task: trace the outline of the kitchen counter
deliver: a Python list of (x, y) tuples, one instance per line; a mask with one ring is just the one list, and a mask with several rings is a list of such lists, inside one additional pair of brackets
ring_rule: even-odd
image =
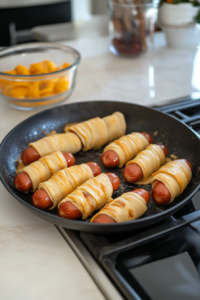
[(127, 58), (117, 57), (108, 51), (109, 41), (107, 37), (103, 37), (92, 39), (81, 39), (77, 42), (68, 42), (67, 45), (74, 46), (81, 52), (83, 58), (78, 71), (77, 86), (73, 94), (68, 101), (68, 103), (76, 101), (92, 100), (96, 99), (101, 100), (110, 100), (130, 102), (148, 106), (161, 105), (167, 104), (174, 99), (188, 95), (197, 92), (200, 88), (199, 77), (200, 79), (200, 51), (191, 48), (185, 49), (171, 49), (166, 47), (166, 42), (163, 33), (157, 33), (155, 36), (155, 44), (153, 49), (147, 53), (136, 58), (131, 59)]
[[(0, 226), (1, 230), (0, 237), (0, 257), (1, 273), (0, 277), (1, 287), (1, 299), (11, 300), (16, 299), (24, 300), (83, 299), (93, 299), (100, 300), (104, 298), (70, 247), (62, 237), (53, 224), (48, 223), (30, 213), (7, 192), (0, 183)], [(197, 96), (199, 85), (199, 55), (196, 49), (169, 49), (165, 47), (165, 41), (162, 34), (157, 34), (155, 49), (137, 58), (129, 59), (112, 56), (108, 49), (109, 42), (107, 37), (102, 37), (91, 39), (83, 39), (66, 43), (80, 51), (82, 55), (82, 60), (78, 70), (77, 85), (74, 92), (66, 103), (88, 100), (114, 100), (131, 102), (149, 106), (165, 104), (173, 99), (193, 93)], [(15, 126), (25, 119), (36, 113), (36, 111), (30, 112), (18, 111), (8, 107), (1, 98), (0, 121), (0, 141)]]

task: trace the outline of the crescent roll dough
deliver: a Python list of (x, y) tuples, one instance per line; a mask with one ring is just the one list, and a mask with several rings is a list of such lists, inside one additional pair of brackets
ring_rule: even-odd
[(29, 146), (31, 146), (37, 150), (41, 157), (45, 156), (57, 151), (65, 152), (69, 152), (73, 154), (76, 153), (81, 150), (81, 144), (80, 140), (76, 135), (69, 132), (65, 133), (57, 134), (54, 135), (45, 137), (35, 142), (29, 144)]
[(83, 151), (87, 151), (91, 149), (96, 149), (102, 147), (105, 143), (121, 136), (125, 133), (126, 127), (125, 119), (123, 114), (119, 112), (115, 112), (110, 116), (108, 116), (102, 119), (98, 117), (89, 120), (69, 127), (67, 131), (74, 132), (78, 135), (83, 144)]
[(45, 190), (49, 196), (53, 203), (53, 206), (49, 209), (52, 209), (56, 207), (64, 197), (73, 192), (77, 187), (93, 177), (93, 175), (92, 171), (88, 165), (86, 164), (82, 164), (80, 165), (74, 166), (61, 170), (56, 173), (47, 181), (40, 184), (39, 183), (39, 188), (41, 188)]
[(152, 174), (152, 187), (153, 187), (156, 181), (160, 181), (166, 186), (169, 191), (171, 195), (171, 199), (169, 203), (173, 202), (174, 199), (182, 193), (189, 183), (191, 179), (192, 175), (191, 169), (190, 168), (186, 162), (182, 160), (176, 160), (170, 162), (163, 166), (156, 172)]
[(87, 151), (91, 149), (99, 148), (103, 145), (108, 141), (108, 137), (107, 128), (105, 124), (101, 118), (97, 117), (87, 121), (77, 124), (71, 127), (69, 127), (69, 131), (76, 133), (78, 137), (79, 137), (83, 144), (83, 148), (82, 149), (83, 151)]
[(152, 173), (159, 169), (162, 164), (164, 164), (165, 160), (165, 155), (161, 147), (155, 144), (150, 144), (145, 150), (140, 152), (133, 160), (129, 161), (126, 165), (128, 165), (132, 163), (134, 163), (140, 166), (142, 170), (143, 174), (143, 179), (137, 184), (146, 184), (151, 182), (151, 177)]
[(133, 158), (141, 151), (145, 149), (149, 144), (149, 143), (145, 137), (145, 136), (139, 133), (131, 133), (131, 134), (123, 136), (122, 137), (106, 146), (103, 152), (105, 152), (109, 150), (113, 150), (117, 154), (119, 158), (119, 162), (118, 167), (123, 167), (123, 165)]
[(134, 220), (140, 217), (147, 211), (147, 207), (146, 202), (143, 198), (143, 197), (137, 194), (132, 192), (128, 192), (123, 194), (119, 197), (111, 201), (100, 210), (91, 220), (91, 222), (94, 221), (97, 216), (102, 215), (102, 214), (107, 215), (114, 219), (117, 223), (122, 222), (124, 222)]
[(111, 200), (111, 197), (113, 192), (113, 188), (111, 183), (109, 179), (106, 174), (100, 174), (100, 175), (87, 181), (87, 182), (80, 186), (72, 193), (66, 197), (61, 201), (59, 205), (64, 202), (68, 201), (73, 203), (78, 209), (82, 214), (82, 219), (86, 219), (92, 212), (104, 206), (107, 202)]
[(108, 133), (108, 142), (112, 141), (124, 135), (126, 130), (126, 124), (124, 116), (121, 112), (116, 112), (111, 115), (106, 117), (105, 117), (102, 119), (106, 125)]
[(98, 117), (89, 120), (69, 127), (68, 132), (45, 137), (35, 142), (28, 144), (38, 151), (41, 157), (48, 155), (56, 151), (69, 152), (73, 154), (78, 152), (82, 149), (81, 141), (83, 145), (83, 152), (92, 149), (98, 149), (106, 143), (125, 134), (126, 126), (125, 119), (123, 114), (119, 112), (112, 113), (113, 114), (102, 119)]
[(28, 174), (32, 182), (33, 192), (37, 189), (39, 184), (47, 180), (54, 174), (58, 171), (62, 169), (67, 168), (67, 163), (65, 158), (61, 152), (55, 152), (48, 156), (45, 156), (27, 166), (20, 170), (19, 174), (20, 173), (24, 172), (24, 173)]

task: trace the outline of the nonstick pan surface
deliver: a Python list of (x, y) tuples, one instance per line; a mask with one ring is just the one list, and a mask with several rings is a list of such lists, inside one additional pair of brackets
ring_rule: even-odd
[[(176, 212), (198, 191), (200, 183), (200, 142), (196, 133), (176, 119), (153, 109), (133, 104), (121, 102), (101, 101), (85, 102), (66, 105), (50, 109), (37, 114), (24, 121), (14, 128), (5, 138), (1, 144), (0, 149), (0, 179), (7, 190), (30, 211), (36, 215), (48, 221), (66, 228), (70, 229), (96, 233), (106, 233), (128, 231), (147, 227), (163, 220)], [(69, 220), (59, 217), (56, 209), (49, 211), (40, 210), (34, 207), (31, 201), (32, 193), (22, 193), (17, 191), (14, 186), (13, 181), (15, 176), (16, 160), (29, 143), (44, 137), (44, 131), (49, 132), (55, 129), (58, 133), (63, 132), (64, 124), (83, 121), (97, 116), (104, 117), (111, 114), (116, 111), (121, 111), (125, 116), (127, 127), (126, 133), (146, 131), (152, 135), (154, 139), (154, 143), (161, 143), (167, 146), (170, 154), (174, 154), (180, 158), (185, 158), (190, 161), (193, 167), (193, 174), (192, 179), (184, 192), (171, 204), (164, 206), (155, 205), (151, 199), (148, 206), (148, 211), (138, 220), (116, 224), (89, 224), (90, 217), (86, 221), (79, 220)], [(119, 176), (121, 181), (120, 188), (113, 195), (113, 199), (124, 193), (140, 187), (144, 188), (151, 193), (151, 185), (146, 185), (140, 186), (126, 183), (122, 175), (122, 169), (117, 168), (109, 169), (104, 168), (100, 159), (104, 147), (96, 151), (80, 152), (75, 154), (76, 164), (80, 164), (85, 162), (94, 161), (100, 165), (102, 172), (114, 172)]]

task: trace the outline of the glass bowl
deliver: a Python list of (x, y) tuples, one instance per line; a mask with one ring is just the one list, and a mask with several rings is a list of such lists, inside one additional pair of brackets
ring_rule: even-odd
[(153, 47), (154, 34), (156, 21), (157, 21), (158, 9), (158, 0), (144, 0), (146, 1), (134, 0), (123, 1), (115, 0), (108, 0), (109, 14), (109, 27), (110, 45), (110, 49), (113, 54), (128, 57), (133, 57), (145, 52)]
[(80, 61), (80, 56), (79, 52), (70, 47), (61, 44), (45, 43), (30, 43), (28, 44), (23, 44), (6, 48), (0, 51), (0, 90), (1, 96), (11, 107), (22, 110), (28, 110), (41, 109), (54, 106), (57, 104), (62, 102), (68, 98), (72, 92), (75, 86), (77, 68)]

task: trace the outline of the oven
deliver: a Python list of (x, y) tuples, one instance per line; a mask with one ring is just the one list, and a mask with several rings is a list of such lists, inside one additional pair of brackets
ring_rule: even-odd
[(26, 0), (19, 0), (15, 1), (11, 0), (3, 0), (0, 4), (0, 25), (1, 29), (0, 34), (0, 46), (7, 46), (14, 45), (19, 43), (30, 42), (34, 41), (31, 31), (32, 28), (36, 26), (69, 22), (71, 21), (71, 1), (67, 0)]
[[(186, 205), (173, 215), (161, 222), (155, 225), (150, 225), (148, 229), (142, 229), (120, 233), (114, 233), (105, 235), (74, 231), (57, 226), (57, 228), (72, 248), (87, 270), (105, 297), (107, 299), (164, 300), (172, 299), (181, 300), (187, 299), (196, 300), (200, 298), (200, 191), (195, 196), (188, 201)], [(200, 132), (200, 99), (193, 99), (190, 97), (186, 97), (173, 104), (154, 108), (173, 116), (191, 127), (198, 135)]]

